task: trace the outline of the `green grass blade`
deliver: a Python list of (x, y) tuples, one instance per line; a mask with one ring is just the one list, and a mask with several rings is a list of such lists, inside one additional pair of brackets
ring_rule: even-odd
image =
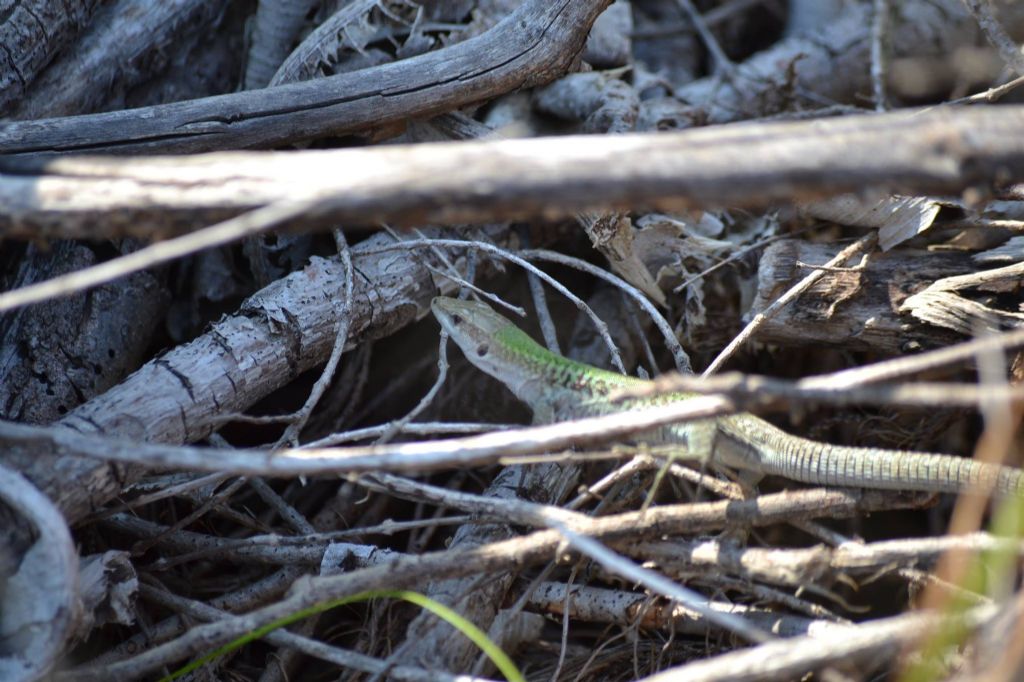
[(276, 629), (287, 626), (304, 618), (341, 606), (377, 598), (391, 598), (404, 600), (429, 611), (449, 624), (468, 638), (483, 651), (509, 682), (525, 682), (525, 678), (512, 661), (482, 630), (450, 608), (417, 592), (402, 590), (375, 590), (360, 593), (336, 600), (315, 605), (271, 622), (234, 640), (162, 678), (161, 682), (169, 682), (193, 671), (215, 659), (260, 638)]

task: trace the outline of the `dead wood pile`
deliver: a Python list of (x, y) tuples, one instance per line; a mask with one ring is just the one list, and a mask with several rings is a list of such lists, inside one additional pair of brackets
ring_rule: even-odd
[[(722, 473), (631, 443), (629, 423), (588, 432), (569, 424), (525, 430), (529, 411), (447, 346), (429, 312), (434, 295), (473, 297), (526, 311), (522, 326), (562, 355), (640, 375), (728, 369), (731, 375), (696, 386), (730, 409), (753, 409), (794, 434), (833, 443), (944, 452), (1020, 466), (1024, 226), (1024, 5), (1008, 0), (73, 0), (0, 1), (0, 680), (154, 680), (214, 653), (192, 679), (495, 679), (517, 668), (527, 680), (627, 679), (720, 680), (860, 679), (901, 672), (917, 679), (1016, 679), (1024, 671), (1019, 506), (963, 496), (823, 488), (768, 478), (754, 490)], [(413, 592), (451, 607), (511, 658), (505, 668), (419, 603)]]

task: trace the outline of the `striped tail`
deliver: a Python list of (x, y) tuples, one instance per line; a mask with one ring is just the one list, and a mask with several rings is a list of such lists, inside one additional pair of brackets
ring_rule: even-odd
[(868, 488), (957, 493), (972, 492), (1024, 497), (1024, 471), (1016, 468), (979, 462), (971, 459), (948, 455), (861, 447), (836, 446), (793, 436), (756, 417), (745, 415), (722, 420), (722, 431), (732, 446), (718, 449), (723, 451), (725, 464), (813, 484)]

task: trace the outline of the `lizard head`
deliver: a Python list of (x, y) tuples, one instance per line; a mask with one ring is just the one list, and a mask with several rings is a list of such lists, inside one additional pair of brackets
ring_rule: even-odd
[(586, 415), (588, 402), (636, 380), (578, 363), (548, 351), (510, 321), (483, 303), (438, 297), (432, 300), (432, 310), (442, 326), (475, 366), (503, 383), (533, 410), (535, 421), (543, 423), (570, 416), (582, 406)]
[(538, 360), (551, 354), (510, 321), (483, 303), (437, 296), (431, 303), (432, 312), (443, 327), (475, 366), (504, 383), (523, 400), (530, 401), (529, 389), (543, 380), (544, 368), (538, 364)]
[(444, 297), (435, 297), (431, 304), (432, 312), (442, 326), (459, 346), (470, 361), (486, 372), (498, 378), (504, 378), (506, 372), (515, 370), (517, 366), (512, 356), (517, 350), (533, 351), (540, 346), (513, 323), (483, 303)]

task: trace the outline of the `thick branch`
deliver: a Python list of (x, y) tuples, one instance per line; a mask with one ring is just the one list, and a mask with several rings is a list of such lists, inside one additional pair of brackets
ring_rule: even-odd
[(645, 207), (669, 210), (691, 207), (764, 205), (777, 200), (808, 199), (871, 188), (909, 193), (958, 192), (975, 185), (1024, 177), (1024, 105), (846, 117), (815, 121), (733, 125), (671, 133), (462, 142), (294, 153), (231, 153), (190, 158), (122, 159), (62, 159), (44, 163), (13, 159), (0, 160), (0, 216), (0, 237), (87, 237), (167, 234), (283, 199), (328, 198), (317, 214), (321, 223), (357, 225), (485, 222), (533, 217), (567, 217), (584, 210)]
[[(219, 416), (239, 412), (307, 370), (325, 361), (332, 348), (339, 314), (350, 314), (350, 345), (386, 335), (423, 315), (437, 290), (451, 291), (455, 283), (443, 278), (434, 279), (422, 260), (401, 251), (381, 255), (372, 251), (394, 241), (389, 235), (379, 234), (352, 248), (354, 267), (359, 276), (355, 279), (352, 304), (345, 310), (338, 309), (344, 285), (344, 268), (335, 260), (320, 259), (249, 297), (238, 313), (220, 320), (205, 334), (147, 363), (117, 386), (72, 410), (60, 423), (83, 432), (96, 432), (155, 443), (182, 443), (201, 439), (220, 426)], [(142, 472), (141, 468), (82, 458), (70, 450), (25, 448), (8, 450), (3, 456), (43, 490), (72, 522), (111, 498)], [(500, 244), (508, 235), (507, 230), (495, 229), (488, 236)], [(451, 248), (446, 256), (458, 265), (462, 254)]]
[(487, 33), (459, 44), (402, 61), (313, 81), (132, 110), (54, 119), (10, 123), (0, 129), (0, 155), (46, 156), (65, 153), (113, 153), (196, 152), (230, 148), (265, 147), (328, 135), (344, 135), (416, 117), (436, 115), (519, 88), (546, 82), (566, 71), (584, 45), (589, 28), (610, 0), (530, 0)]

